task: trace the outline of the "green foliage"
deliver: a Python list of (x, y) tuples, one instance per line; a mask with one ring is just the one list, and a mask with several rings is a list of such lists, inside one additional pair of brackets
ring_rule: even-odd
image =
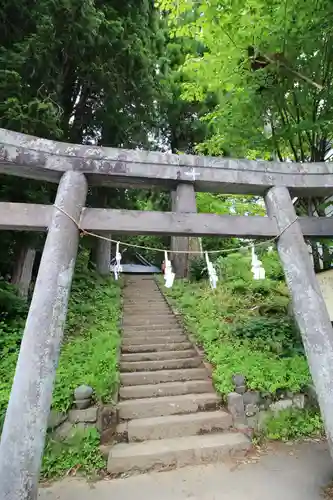
[[(213, 377), (216, 388), (224, 395), (233, 390), (232, 377), (233, 373), (241, 373), (246, 376), (247, 382), (251, 389), (274, 393), (279, 389), (299, 391), (311, 381), (306, 359), (302, 353), (300, 339), (289, 318), (284, 313), (274, 317), (260, 315), (260, 306), (268, 306), (277, 301), (288, 302), (288, 294), (284, 283), (268, 280), (254, 282), (251, 276), (251, 263), (248, 255), (240, 253), (229, 255), (218, 260), (222, 275), (216, 290), (212, 291), (206, 281), (190, 283), (178, 280), (171, 289), (167, 289), (166, 293), (182, 312), (189, 330), (193, 332), (199, 344), (203, 346), (207, 357), (213, 366)], [(269, 306), (265, 312), (269, 313)]]
[(251, 262), (251, 258), (248, 251), (244, 254), (238, 253), (231, 253), (224, 257), (225, 256), (220, 257), (217, 261), (217, 265), (222, 275), (223, 280), (235, 282), (237, 280), (241, 280), (249, 283), (252, 281)]
[(199, 281), (203, 279), (207, 279), (208, 277), (207, 265), (205, 259), (206, 258), (197, 257), (195, 258), (190, 260), (189, 266), (189, 270), (190, 280), (193, 281)]
[(319, 413), (313, 410), (284, 409), (277, 414), (272, 414), (265, 421), (263, 432), (263, 435), (269, 439), (274, 440), (281, 440), (285, 441), (297, 439), (310, 436), (315, 437), (321, 437), (324, 433), (324, 427)]
[(9, 321), (22, 318), (24, 319), (27, 313), (28, 307), (24, 299), (19, 296), (17, 291), (15, 287), (4, 280), (0, 278), (0, 319), (5, 319)]
[(214, 366), (213, 380), (218, 391), (224, 395), (233, 390), (233, 386), (231, 378), (234, 373), (241, 373), (246, 377), (248, 386), (251, 389), (266, 392), (274, 393), (279, 389), (283, 389), (297, 392), (310, 382), (310, 377), (306, 359), (303, 356), (297, 355), (282, 358), (274, 354), (269, 350), (260, 350), (255, 343), (240, 341), (228, 338), (223, 340), (223, 345), (205, 345), (205, 349), (209, 360)]
[[(296, 161), (322, 161), (325, 155), (326, 141), (330, 141), (332, 133), (328, 125), (332, 118), (332, 96), (331, 85), (333, 74), (330, 62), (332, 54), (332, 34), (328, 20), (332, 14), (332, 5), (326, 0), (318, 1), (314, 9), (302, 0), (293, 0), (287, 3), (276, 0), (269, 2), (246, 0), (226, 0), (222, 9), (219, 0), (194, 2), (182, 0), (176, 3), (171, 0), (161, 2), (170, 14), (170, 22), (177, 36), (186, 36), (203, 44), (206, 48), (199, 57), (187, 59), (183, 69), (187, 77), (182, 96), (190, 101), (205, 99), (208, 93), (217, 92), (220, 104), (211, 112), (206, 114), (205, 120), (216, 133), (201, 147), (208, 149), (214, 154), (228, 149), (232, 156), (247, 156), (253, 158), (271, 158), (274, 151), (280, 160), (291, 157)], [(258, 69), (258, 61), (265, 62), (262, 68)], [(248, 52), (248, 47), (253, 47), (253, 54)]]
[(278, 281), (284, 280), (284, 273), (282, 265), (279, 257), (276, 251), (270, 253), (266, 252), (259, 256), (262, 261), (264, 267), (266, 271), (266, 278), (271, 280)]
[(93, 271), (87, 272), (84, 268), (86, 262), (82, 259), (78, 264), (77, 272), (74, 281), (69, 307), (67, 330), (67, 338), (62, 347), (53, 395), (52, 407), (60, 411), (66, 411), (72, 404), (73, 391), (78, 385), (87, 384), (93, 387), (96, 400), (105, 402), (109, 401), (118, 383), (117, 352), (120, 344), (119, 328), (120, 314), (120, 285), (112, 279), (106, 280), (101, 278)]
[(27, 311), (27, 305), (22, 298), (18, 296), (16, 288), (3, 280), (0, 280), (0, 372), (0, 430), (2, 426), (7, 405), (18, 353), (22, 337), (22, 331)]
[[(64, 412), (71, 406), (74, 388), (83, 383), (91, 385), (95, 391), (95, 397), (97, 401), (109, 401), (118, 382), (117, 353), (120, 341), (119, 332), (120, 308), (120, 288), (118, 282), (102, 279), (95, 272), (87, 270), (87, 252), (82, 252), (78, 259), (73, 282), (69, 306), (65, 338), (62, 346), (53, 395), (53, 408)], [(13, 326), (6, 321), (0, 321), (0, 339), (3, 339), (0, 363), (0, 428), (3, 421), (8, 401), (22, 334), (22, 325)]]
[(99, 451), (100, 437), (98, 431), (94, 428), (90, 428), (83, 430), (77, 428), (73, 435), (65, 440), (61, 441), (55, 440), (48, 438), (45, 446), (41, 472), (41, 480), (53, 479), (73, 472), (90, 476), (94, 475), (105, 467), (105, 460)]
[(252, 317), (244, 318), (241, 322), (232, 324), (231, 334), (239, 339), (251, 341), (258, 349), (262, 349), (266, 351), (270, 351), (278, 355), (285, 356), (291, 356), (296, 353), (303, 353), (304, 351), (299, 332), (294, 323), (289, 317), (262, 317), (254, 316)]

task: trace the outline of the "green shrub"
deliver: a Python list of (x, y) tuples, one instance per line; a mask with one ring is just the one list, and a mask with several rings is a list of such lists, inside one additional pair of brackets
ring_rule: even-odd
[(26, 316), (28, 311), (28, 306), (25, 300), (19, 296), (16, 287), (7, 282), (0, 278), (0, 319), (6, 319), (6, 321), (10, 321), (14, 319), (23, 319), (23, 321)]
[(190, 280), (194, 282), (197, 282), (203, 279), (208, 279), (208, 273), (206, 261), (204, 258), (200, 257), (196, 257), (196, 258), (190, 260), (189, 267), (189, 272)]
[(230, 333), (241, 340), (253, 340), (258, 348), (268, 350), (279, 355), (288, 356), (305, 352), (304, 350), (299, 332), (294, 323), (289, 317), (261, 317), (256, 316), (249, 317), (233, 325)]
[(290, 300), (288, 296), (282, 296), (274, 294), (276, 295), (267, 298), (264, 302), (260, 304), (258, 310), (260, 315), (266, 316), (264, 315), (272, 316), (277, 315), (284, 316), (288, 315), (288, 309)]
[(257, 390), (274, 394), (278, 389), (289, 390), (295, 392), (301, 391), (303, 387), (311, 382), (309, 371), (306, 359), (300, 355), (294, 355), (291, 357), (279, 357), (264, 348), (260, 349), (249, 341), (245, 342), (237, 340), (225, 340), (219, 343), (213, 342), (205, 342), (204, 346), (207, 357), (214, 367), (213, 374), (213, 379), (217, 390), (223, 395), (233, 390), (232, 376), (236, 373), (242, 373), (246, 378), (248, 387), (253, 390)]
[(279, 257), (277, 251), (269, 252), (264, 252), (260, 257), (266, 272), (266, 277), (271, 280), (278, 281), (284, 281), (284, 273), (282, 265)]
[(309, 436), (321, 436), (324, 432), (323, 423), (320, 414), (313, 410), (300, 410), (291, 408), (280, 411), (278, 414), (273, 414), (264, 422), (263, 435), (269, 439), (274, 440), (282, 440), (284, 441), (301, 438)]
[(245, 282), (249, 282), (253, 280), (253, 277), (251, 269), (251, 256), (248, 254), (243, 254), (239, 252), (237, 253), (233, 253), (226, 256), (219, 257), (216, 262), (216, 266), (217, 266), (222, 276), (224, 281), (231, 281), (244, 280)]
[(289, 296), (285, 283), (269, 279), (254, 281), (251, 272), (251, 256), (238, 253), (218, 259), (217, 264), (220, 270), (224, 270), (216, 290), (211, 290), (207, 280), (192, 283), (177, 280), (172, 288), (164, 291), (183, 315), (188, 329), (193, 333), (198, 343), (203, 346), (207, 357), (213, 366), (213, 376), (216, 388), (224, 396), (233, 389), (232, 376), (235, 372), (245, 374), (250, 389), (274, 393), (279, 389), (288, 390), (295, 392), (300, 391), (307, 385), (312, 383), (306, 359), (303, 354), (303, 348), (298, 332), (295, 328), (292, 321), (285, 313), (289, 300)]
[(78, 385), (85, 384), (91, 385), (94, 389), (96, 399), (103, 402), (110, 401), (111, 396), (118, 382), (117, 353), (120, 342), (119, 330), (120, 308), (120, 289), (117, 283), (111, 280), (101, 282), (95, 286), (91, 293), (90, 299), (92, 306), (85, 327), (81, 324), (79, 313), (81, 306), (72, 310), (73, 317), (78, 317), (79, 321), (80, 335), (74, 335), (73, 330), (73, 318), (71, 328), (72, 335), (62, 347), (53, 395), (52, 407), (60, 411), (66, 411), (72, 405), (73, 391)]
[(105, 467), (105, 460), (99, 451), (100, 437), (96, 428), (89, 428), (85, 430), (77, 429), (71, 437), (62, 441), (55, 440), (48, 438), (45, 446), (41, 472), (42, 479), (53, 479), (72, 472), (76, 472), (90, 476), (95, 474)]
[[(119, 325), (121, 301), (120, 296), (120, 286), (118, 282), (102, 279), (93, 271), (87, 271), (87, 254), (81, 253), (77, 261), (69, 304), (65, 335), (61, 350), (53, 396), (52, 407), (64, 412), (71, 406), (74, 388), (83, 383), (89, 384), (94, 388), (96, 400), (109, 401), (118, 380), (117, 353), (120, 340), (119, 335)], [(3, 422), (8, 401), (18, 355), (22, 333), (21, 323), (10, 322), (2, 320), (0, 326), (0, 430)]]
[(267, 297), (270, 293), (274, 290), (275, 286), (274, 282), (267, 280), (254, 280), (252, 276), (251, 281), (247, 281), (242, 278), (238, 278), (234, 280), (227, 282), (228, 287), (231, 292), (241, 294), (243, 295), (251, 293), (254, 295)]

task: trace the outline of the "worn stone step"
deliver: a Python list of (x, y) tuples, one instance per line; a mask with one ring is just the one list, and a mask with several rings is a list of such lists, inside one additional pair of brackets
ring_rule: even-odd
[(125, 306), (127, 309), (132, 308), (143, 311), (150, 308), (155, 310), (164, 309), (166, 308), (166, 305), (158, 302), (137, 302), (125, 301)]
[(165, 335), (144, 336), (140, 336), (128, 338), (128, 337), (123, 339), (123, 345), (146, 344), (161, 344), (168, 343), (185, 342), (188, 338), (182, 334), (176, 334), (171, 336)]
[(162, 304), (166, 305), (167, 304), (165, 300), (160, 296), (152, 297), (144, 297), (141, 293), (141, 297), (132, 297), (134, 298), (126, 297), (126, 298), (123, 296), (124, 301), (127, 305), (131, 303), (138, 304), (147, 305), (148, 301), (149, 303), (158, 304)]
[(190, 342), (186, 341), (186, 342), (171, 343), (161, 344), (145, 344), (141, 345), (135, 344), (123, 344), (121, 349), (123, 353), (141, 353), (145, 352), (149, 353), (151, 352), (166, 351), (172, 351), (179, 350), (179, 351), (191, 349), (193, 347)]
[(152, 310), (154, 311), (144, 310), (140, 309), (142, 310), (140, 312), (134, 311), (127, 311), (125, 316), (125, 313), (124, 315), (124, 319), (133, 321), (134, 319), (141, 322), (147, 322), (153, 319), (158, 319), (163, 318), (163, 320), (168, 320), (171, 318), (176, 319), (174, 315), (171, 311), (165, 310), (164, 312), (158, 311)]
[(138, 292), (130, 291), (132, 292), (126, 292), (126, 290), (123, 294), (124, 299), (142, 299), (140, 300), (147, 299), (158, 299), (163, 300), (163, 297), (162, 297), (160, 292), (156, 290), (143, 290), (143, 289)]
[(152, 308), (155, 314), (172, 314), (171, 310), (165, 304), (163, 305), (157, 305), (159, 306), (153, 305), (142, 304), (137, 306), (135, 305), (126, 305), (123, 307), (123, 311), (124, 315), (127, 314), (147, 314), (151, 313)]
[(123, 331), (126, 332), (130, 331), (131, 332), (137, 331), (144, 330), (148, 332), (153, 332), (158, 330), (163, 331), (174, 330), (183, 331), (179, 324), (167, 324), (163, 323), (165, 324), (160, 324), (152, 325), (148, 324), (144, 325), (122, 325)]
[(194, 368), (198, 367), (202, 364), (202, 360), (197, 356), (192, 358), (184, 358), (159, 360), (147, 361), (130, 361), (126, 362), (122, 361), (120, 364), (120, 371), (123, 372), (152, 371), (174, 369), (190, 368)]
[(126, 362), (133, 361), (131, 362), (144, 361), (149, 361), (162, 360), (184, 358), (188, 358), (195, 357), (197, 354), (194, 349), (190, 349), (186, 350), (178, 351), (180, 350), (171, 351), (167, 351), (153, 352), (126, 354), (122, 354), (120, 360), (122, 362)]
[(181, 381), (194, 380), (201, 380), (207, 378), (207, 371), (203, 368), (188, 368), (190, 369), (169, 370), (165, 370), (150, 372), (136, 372), (120, 373), (120, 379), (121, 385), (126, 386), (140, 385), (153, 384), (157, 384), (165, 382)]
[(189, 394), (215, 392), (211, 381), (208, 379), (206, 380), (197, 380), (169, 382), (165, 383), (120, 387), (119, 392), (120, 399), (130, 399), (147, 398), (179, 395), (184, 394)]
[(167, 326), (173, 328), (181, 327), (173, 315), (168, 316), (152, 316), (148, 317), (148, 316), (144, 319), (137, 320), (135, 316), (129, 317), (123, 321), (123, 328), (133, 327), (137, 328), (139, 327), (144, 328), (146, 327), (159, 325), (160, 326)]
[(152, 316), (144, 318), (138, 318), (134, 316), (133, 317), (125, 318), (123, 322), (123, 327), (128, 327), (128, 326), (132, 327), (161, 326), (167, 326), (170, 328), (171, 325), (175, 327), (180, 325), (179, 324), (173, 315), (168, 316)]
[(145, 472), (152, 469), (159, 470), (206, 463), (218, 462), (232, 455), (239, 457), (244, 456), (251, 447), (251, 443), (245, 435), (240, 433), (223, 433), (219, 434), (211, 434), (195, 436), (177, 437), (177, 438), (161, 440), (151, 440), (140, 443), (120, 443), (113, 446), (110, 450), (108, 460), (107, 469), (109, 473), (114, 474), (133, 472)]
[(215, 432), (222, 432), (228, 429), (232, 426), (232, 418), (230, 414), (222, 410), (208, 412), (200, 412), (188, 414), (156, 417), (151, 417), (133, 420), (118, 424), (116, 433), (124, 438), (129, 442), (139, 442), (151, 440), (168, 439), (179, 437), (201, 435)]
[(118, 403), (119, 419), (124, 420), (172, 415), (188, 413), (194, 413), (199, 411), (212, 410), (216, 410), (221, 403), (221, 397), (214, 392), (210, 392), (208, 393), (201, 393), (172, 396), (168, 396), (156, 398), (145, 398), (122, 401)]
[(152, 338), (152, 339), (157, 336), (160, 337), (171, 337), (175, 335), (177, 336), (181, 335), (185, 335), (182, 329), (157, 330), (155, 331), (148, 330), (148, 331), (144, 328), (136, 330), (123, 330), (122, 338), (125, 339), (130, 339), (139, 337), (143, 337)]

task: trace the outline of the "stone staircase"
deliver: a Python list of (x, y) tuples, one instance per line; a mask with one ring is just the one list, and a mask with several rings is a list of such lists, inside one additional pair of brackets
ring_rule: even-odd
[(246, 436), (232, 429), (232, 416), (221, 408), (221, 399), (215, 392), (207, 371), (196, 351), (180, 327), (153, 278), (131, 276), (127, 279), (124, 291), (123, 333), (122, 352), (120, 362), (120, 373), (121, 385), (119, 393), (118, 414), (119, 421), (116, 431), (116, 443), (108, 451), (108, 471), (112, 474), (161, 470), (179, 466), (192, 465), (219, 461), (231, 455), (243, 456), (252, 445)]

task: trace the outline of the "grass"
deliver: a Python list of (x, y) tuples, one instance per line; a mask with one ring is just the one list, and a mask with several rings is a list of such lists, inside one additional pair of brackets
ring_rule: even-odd
[[(217, 390), (224, 396), (233, 389), (232, 374), (242, 373), (246, 378), (249, 388), (266, 392), (274, 393), (279, 389), (297, 392), (309, 384), (311, 380), (307, 363), (302, 351), (299, 335), (292, 322), (285, 312), (289, 301), (285, 284), (279, 280), (270, 278), (259, 282), (252, 281), (250, 260), (239, 253), (222, 259), (217, 264), (221, 277), (216, 290), (212, 290), (206, 280), (192, 282), (186, 281), (176, 281), (172, 289), (165, 289), (165, 293), (182, 313), (186, 326), (194, 335), (196, 340), (204, 349), (208, 360), (213, 366), (213, 379)], [(273, 271), (280, 277), (280, 272), (274, 261)], [(271, 310), (279, 312), (270, 317)]]
[[(280, 391), (298, 392), (303, 390), (312, 382), (299, 331), (288, 313), (289, 295), (283, 279), (283, 274), (276, 254), (262, 255), (265, 267), (267, 279), (259, 281), (252, 280), (250, 257), (240, 253), (218, 259), (215, 264), (220, 278), (216, 290), (211, 290), (203, 268), (205, 262), (196, 261), (192, 267), (192, 281), (176, 281), (171, 289), (164, 289), (165, 294), (182, 315), (186, 327), (193, 335), (197, 343), (203, 347), (207, 358), (213, 368), (213, 379), (216, 390), (225, 398), (228, 393), (234, 390), (232, 375), (241, 374), (245, 376), (248, 388), (271, 394), (275, 398)], [(264, 437), (273, 440), (290, 440), (310, 436), (322, 436), (324, 432), (323, 425), (320, 415), (316, 409), (301, 410), (292, 408), (284, 410), (276, 414), (268, 414), (261, 432), (255, 439)]]
[(54, 440), (49, 437), (46, 442), (43, 459), (41, 473), (41, 480), (44, 481), (61, 477), (65, 475), (74, 474), (78, 473), (90, 477), (96, 477), (105, 467), (105, 459), (99, 451), (100, 437), (96, 428), (89, 428), (84, 431), (79, 429), (70, 437), (64, 441)]
[[(81, 384), (87, 384), (93, 387), (95, 402), (100, 403), (112, 402), (112, 396), (118, 385), (119, 376), (117, 364), (118, 351), (120, 343), (121, 286), (112, 279), (102, 279), (96, 272), (87, 270), (87, 255), (83, 252), (78, 259), (72, 286), (64, 338), (61, 351), (53, 394), (52, 409), (66, 412), (73, 405), (73, 390)], [(43, 479), (58, 477), (69, 471), (78, 469), (82, 473), (90, 475), (105, 467), (105, 460), (99, 452), (99, 432), (91, 428), (84, 431), (77, 429), (69, 439), (59, 442), (48, 436), (46, 443), (41, 474)], [(18, 355), (22, 330), (0, 321), (0, 333), (6, 333), (6, 341), (1, 351), (0, 370), (1, 383), (0, 394), (0, 418), (4, 418)]]
[(99, 277), (96, 273), (83, 271), (79, 267), (74, 282), (69, 307), (67, 332), (61, 352), (53, 395), (52, 407), (60, 411), (67, 411), (73, 402), (73, 390), (82, 383), (93, 387), (96, 401), (106, 403), (111, 401), (112, 395), (118, 384), (117, 354), (120, 343), (119, 325), (121, 309), (120, 288), (119, 284), (112, 279), (106, 280)]

